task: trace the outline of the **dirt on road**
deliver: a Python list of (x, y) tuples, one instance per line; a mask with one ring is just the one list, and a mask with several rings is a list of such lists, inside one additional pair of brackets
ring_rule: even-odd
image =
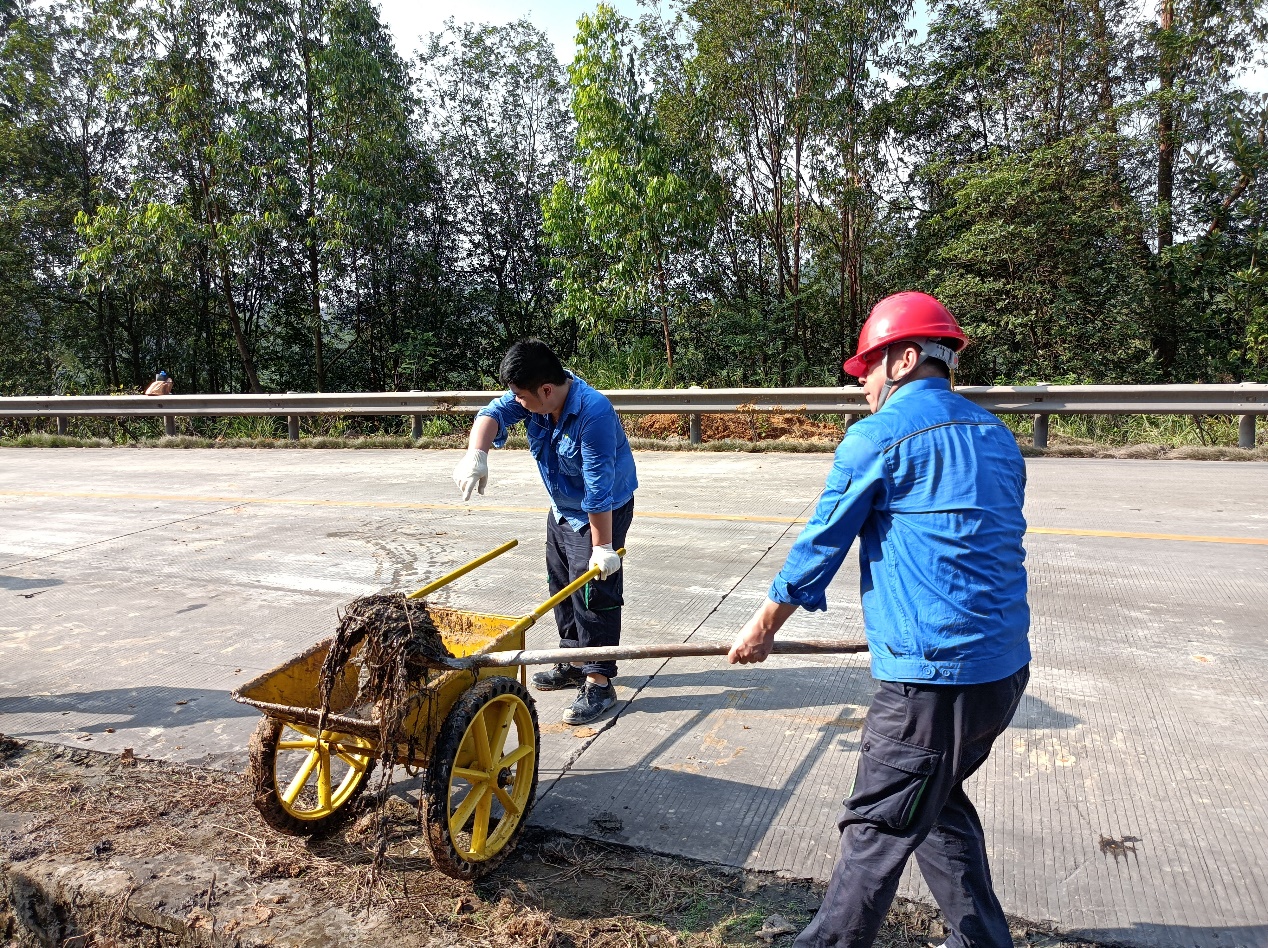
[[(5, 740), (0, 758), (0, 943), (13, 946), (57, 945), (69, 948), (196, 945), (239, 946), (527, 946), (531, 948), (604, 948), (608, 946), (680, 946), (684, 948), (788, 944), (813, 913), (823, 891), (816, 885), (674, 859), (537, 830), (526, 836), (502, 868), (473, 886), (453, 880), (432, 868), (409, 786), (397, 785), (385, 808), (390, 820), (390, 847), (381, 867), (373, 868), (373, 801), (367, 801), (339, 832), (325, 839), (286, 837), (263, 824), (250, 804), (250, 791), (243, 777), (57, 746)], [(895, 907), (878, 944), (886, 948), (917, 948), (942, 942), (945, 932), (933, 911), (905, 902)], [(1054, 948), (1063, 942), (1033, 925), (1017, 924), (1017, 944)]]

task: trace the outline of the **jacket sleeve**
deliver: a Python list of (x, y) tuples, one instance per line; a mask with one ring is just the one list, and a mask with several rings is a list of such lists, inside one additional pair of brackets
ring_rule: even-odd
[(610, 409), (582, 419), (579, 434), (582, 468), (585, 491), (581, 506), (585, 513), (600, 513), (614, 510), (613, 495), (616, 475), (617, 429), (620, 423), (614, 412)]
[(799, 606), (809, 611), (827, 610), (826, 591), (868, 516), (886, 492), (884, 456), (873, 442), (861, 434), (847, 435), (839, 448), (813, 516), (801, 532), (768, 593), (771, 601)]
[(496, 420), (499, 427), (493, 443), (494, 448), (502, 448), (507, 440), (509, 427), (528, 418), (530, 413), (519, 404), (512, 393), (508, 392), (490, 402), (489, 405), (479, 411), (476, 417), (490, 417)]

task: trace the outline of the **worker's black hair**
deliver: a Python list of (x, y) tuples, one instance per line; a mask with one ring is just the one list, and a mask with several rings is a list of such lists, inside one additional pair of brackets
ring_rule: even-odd
[(530, 338), (514, 343), (502, 360), (498, 376), (502, 384), (535, 393), (543, 384), (563, 384), (567, 379), (567, 373), (558, 357), (548, 345), (536, 338)]

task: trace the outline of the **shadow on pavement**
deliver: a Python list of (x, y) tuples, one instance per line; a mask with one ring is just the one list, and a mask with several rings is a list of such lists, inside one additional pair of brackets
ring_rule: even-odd
[(1220, 927), (1214, 926), (1192, 926), (1138, 922), (1127, 927), (1105, 928), (1081, 928), (1071, 931), (1074, 936), (1101, 944), (1116, 944), (1138, 946), (1201, 948), (1262, 948), (1268, 944), (1268, 923), (1249, 925)]
[(45, 579), (34, 579), (0, 574), (0, 589), (18, 591), (26, 590), (45, 589), (64, 584), (64, 580), (51, 578)]
[[(55, 734), (70, 730), (87, 733), (102, 733), (108, 728), (176, 728), (222, 719), (259, 715), (258, 710), (233, 701), (227, 691), (159, 686), (112, 689), (92, 692), (0, 698), (0, 731), (19, 737)], [(71, 715), (89, 715), (97, 718), (87, 725)]]
[[(533, 821), (537, 825), (679, 855), (736, 866), (758, 864), (826, 870), (834, 860), (837, 835), (833, 816), (849, 790), (860, 733), (876, 685), (865, 667), (843, 665), (782, 668), (709, 669), (657, 674), (620, 712), (620, 716), (555, 780), (543, 783)], [(1012, 725), (1024, 729), (1060, 729), (1078, 726), (1080, 719), (1027, 694)], [(807, 782), (820, 788), (807, 793)]]
[[(652, 677), (621, 713), (632, 711), (647, 713), (687, 710), (708, 712), (729, 708), (762, 711), (798, 709), (803, 712), (797, 718), (811, 722), (815, 721), (814, 708), (849, 704), (867, 709), (876, 684), (864, 668), (825, 666), (816, 670), (772, 668), (759, 683), (751, 673), (739, 679), (743, 672), (707, 670), (693, 673), (658, 674)], [(1010, 726), (1027, 730), (1072, 728), (1082, 723), (1082, 719), (1056, 708), (1030, 693), (1025, 693)], [(697, 688), (713, 686), (722, 690), (663, 696), (653, 694), (658, 690)], [(824, 720), (836, 719), (834, 714)]]

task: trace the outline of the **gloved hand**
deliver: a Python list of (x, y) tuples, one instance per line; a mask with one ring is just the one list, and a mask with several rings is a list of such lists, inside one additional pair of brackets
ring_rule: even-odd
[(479, 494), (484, 495), (488, 474), (488, 452), (474, 448), (470, 448), (454, 469), (453, 478), (458, 488), (463, 494), (463, 500), (469, 500), (473, 491), (478, 487)]
[(622, 559), (615, 551), (611, 545), (594, 545), (592, 549), (588, 569), (600, 568), (600, 579), (604, 580), (620, 570), (622, 565)]

